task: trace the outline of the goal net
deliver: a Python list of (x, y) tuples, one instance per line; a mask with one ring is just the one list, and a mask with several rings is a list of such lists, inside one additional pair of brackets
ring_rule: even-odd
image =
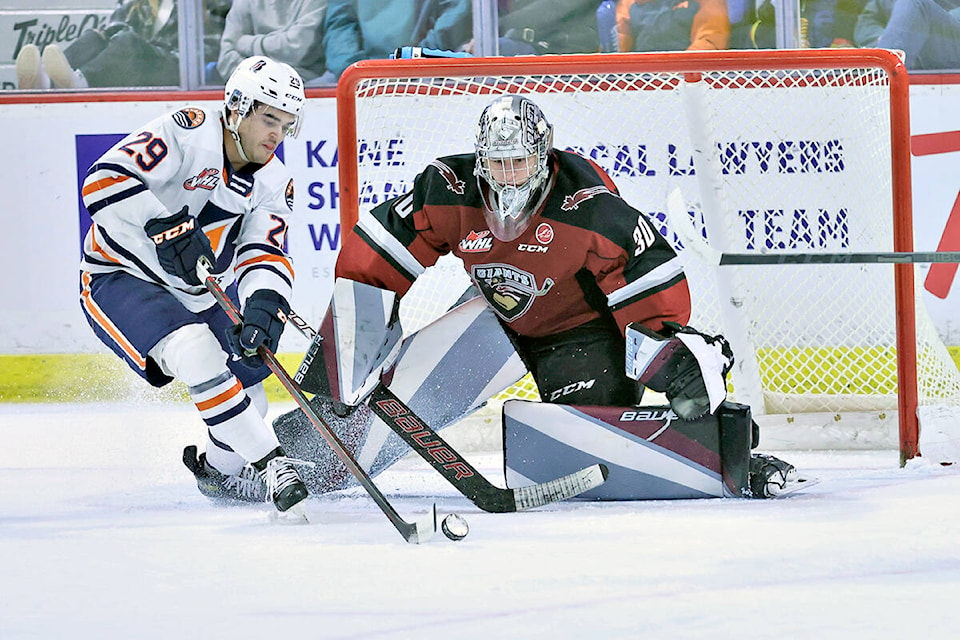
[[(596, 161), (616, 182), (624, 199), (654, 220), (682, 257), (693, 296), (692, 327), (729, 338), (738, 361), (730, 377), (731, 399), (749, 405), (764, 429), (764, 447), (901, 447), (901, 461), (915, 456), (921, 428), (932, 444), (948, 439), (960, 405), (960, 375), (924, 309), (914, 278), (915, 264), (791, 264), (716, 267), (678, 238), (666, 204), (678, 189), (690, 222), (709, 247), (728, 253), (862, 253), (912, 250), (907, 75), (897, 56), (882, 50), (833, 50), (829, 51), (735, 51), (465, 59), (365, 61), (348, 70), (337, 88), (342, 225), (350, 229), (359, 213), (407, 190), (416, 175), (435, 157), (472, 151), (478, 114), (497, 94), (512, 93), (532, 96), (554, 126), (554, 146), (575, 151)], [(441, 313), (470, 282), (456, 259), (450, 257), (427, 272), (404, 299), (401, 317), (407, 332), (415, 330)], [(521, 398), (536, 394), (530, 380), (508, 392)]]

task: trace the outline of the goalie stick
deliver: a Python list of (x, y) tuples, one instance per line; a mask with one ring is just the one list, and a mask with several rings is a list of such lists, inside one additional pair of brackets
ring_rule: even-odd
[[(532, 508), (576, 496), (602, 484), (609, 474), (606, 465), (595, 464), (558, 478), (534, 485), (510, 489), (495, 486), (478, 471), (387, 387), (381, 383), (374, 390), (369, 398), (369, 407), (382, 421), (463, 495), (483, 511), (494, 513), (513, 512)], [(311, 343), (312, 348), (318, 348), (316, 342), (317, 332), (291, 309), (287, 318)]]
[[(262, 346), (257, 349), (259, 354), (284, 387), (294, 399), (316, 429), (338, 457), (363, 486), (374, 501), (407, 542), (418, 544), (429, 539), (437, 530), (436, 504), (434, 504), (426, 518), (412, 523), (404, 520), (392, 506), (336, 435), (324, 422), (311, 406), (303, 392), (277, 360), (275, 354)], [(211, 265), (202, 259), (198, 265), (197, 270), (206, 287), (235, 324), (239, 324), (243, 321), (240, 312), (225, 293), (209, 270)]]
[(816, 264), (874, 264), (945, 263), (960, 263), (960, 251), (902, 252), (801, 253), (724, 253), (709, 245), (707, 241), (694, 227), (679, 189), (675, 189), (668, 195), (667, 208), (667, 216), (671, 227), (685, 247), (702, 259), (704, 263), (714, 266), (739, 265)]

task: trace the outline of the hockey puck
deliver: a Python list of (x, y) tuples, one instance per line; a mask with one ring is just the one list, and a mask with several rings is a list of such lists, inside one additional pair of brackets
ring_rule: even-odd
[(467, 536), (469, 532), (468, 522), (458, 514), (452, 513), (443, 518), (441, 525), (441, 529), (444, 535), (451, 540), (457, 541), (461, 540)]

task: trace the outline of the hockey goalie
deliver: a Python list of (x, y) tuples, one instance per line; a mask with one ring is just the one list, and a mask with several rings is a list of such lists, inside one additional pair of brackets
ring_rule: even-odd
[[(508, 401), (503, 406), (504, 461), (508, 486), (536, 483), (600, 461), (609, 468), (608, 480), (582, 497), (611, 500), (716, 497), (773, 497), (790, 490), (798, 475), (793, 466), (771, 456), (750, 454), (758, 438), (748, 407), (727, 402), (725, 378), (733, 357), (723, 337), (704, 335), (686, 325), (690, 314), (690, 292), (678, 257), (647, 217), (624, 201), (610, 178), (590, 159), (552, 148), (553, 130), (540, 108), (528, 97), (509, 95), (494, 99), (480, 115), (474, 152), (436, 159), (421, 171), (409, 192), (365, 212), (344, 242), (337, 261), (334, 294), (318, 335), (297, 374), (298, 383), (314, 397), (318, 411), (373, 476), (410, 450), (365, 404), (378, 385), (385, 385), (435, 431), (459, 420), (529, 371), (536, 383), (542, 402)], [(397, 312), (399, 301), (425, 269), (449, 252), (460, 258), (472, 282), (459, 304), (433, 323), (404, 339)], [(275, 420), (277, 436), (290, 455), (317, 463), (304, 479), (314, 494), (346, 488), (353, 481), (298, 410)], [(666, 395), (669, 406), (640, 406), (645, 387)]]

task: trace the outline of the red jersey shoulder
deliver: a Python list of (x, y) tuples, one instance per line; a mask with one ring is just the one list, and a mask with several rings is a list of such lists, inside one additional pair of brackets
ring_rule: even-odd
[(175, 123), (182, 128), (187, 129), (194, 129), (202, 125), (207, 120), (207, 115), (204, 110), (198, 107), (186, 107), (172, 113), (172, 117)]
[(544, 216), (552, 220), (603, 236), (621, 246), (627, 246), (632, 240), (633, 231), (640, 213), (620, 197), (615, 185), (601, 168), (590, 160), (571, 152), (559, 152), (555, 155), (556, 181), (545, 208)]
[(421, 174), (419, 182), (422, 190), (425, 202), (429, 204), (463, 204), (476, 198), (477, 191), (476, 180), (473, 173), (475, 164), (473, 153), (442, 157), (430, 162), (425, 171)]
[(558, 152), (554, 157), (556, 177), (554, 188), (550, 196), (551, 202), (547, 205), (560, 217), (584, 218), (601, 206), (606, 210), (626, 206), (613, 182), (601, 168), (590, 160), (570, 152)]

